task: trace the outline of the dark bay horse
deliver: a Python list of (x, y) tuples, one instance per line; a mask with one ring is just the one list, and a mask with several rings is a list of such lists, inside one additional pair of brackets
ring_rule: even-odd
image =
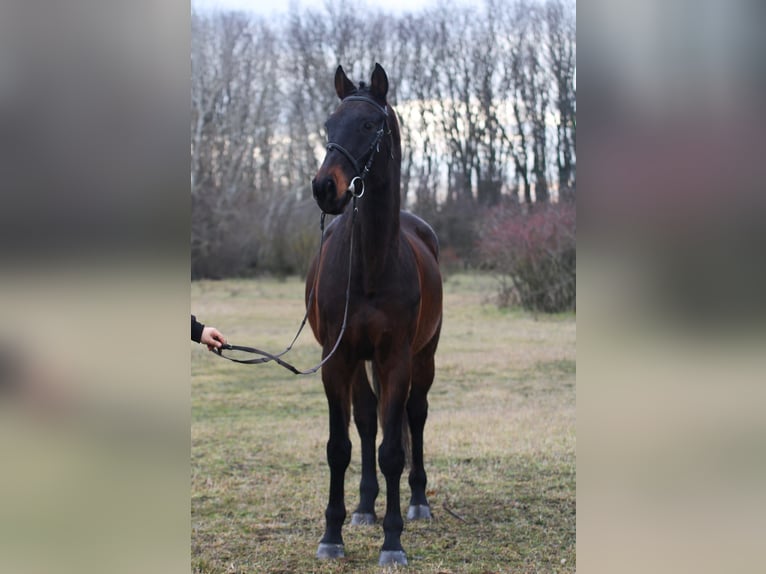
[[(335, 77), (335, 89), (341, 102), (326, 124), (328, 140), (326, 156), (312, 183), (314, 197), (322, 212), (338, 215), (327, 228), (321, 252), (311, 264), (306, 283), (306, 296), (311, 327), (326, 357), (334, 347), (341, 330), (349, 281), (347, 327), (336, 351), (322, 367), (322, 378), (329, 409), (330, 436), (326, 447), (331, 480), (326, 516), (326, 527), (317, 552), (319, 559), (344, 557), (342, 527), (345, 519), (344, 478), (351, 456), (349, 429), (352, 403), (355, 423), (361, 439), (362, 472), (359, 504), (352, 517), (352, 524), (373, 524), (376, 520), (374, 504), (379, 491), (374, 454), (379, 415), (383, 436), (377, 458), (386, 482), (386, 508), (383, 523), (384, 537), (379, 564), (408, 563), (400, 540), (403, 524), (400, 506), (400, 480), (405, 464), (405, 449), (411, 453), (409, 484), (412, 490), (407, 519), (431, 518), (423, 459), (423, 432), (428, 410), (427, 394), (434, 378), (434, 358), (442, 322), (442, 284), (438, 261), (438, 239), (429, 225), (414, 215), (400, 210), (401, 143), (396, 113), (387, 103), (388, 77), (377, 63), (368, 84), (353, 85), (339, 65)], [(346, 209), (353, 196), (358, 215)], [(372, 385), (368, 377), (365, 364), (370, 367)]]

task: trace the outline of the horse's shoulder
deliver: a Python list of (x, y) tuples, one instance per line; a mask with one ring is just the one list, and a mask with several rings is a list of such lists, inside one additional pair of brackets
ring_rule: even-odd
[(439, 242), (436, 234), (432, 227), (424, 220), (418, 216), (408, 211), (401, 211), (400, 216), (400, 225), (404, 233), (419, 238), (428, 248), (437, 260), (439, 256)]

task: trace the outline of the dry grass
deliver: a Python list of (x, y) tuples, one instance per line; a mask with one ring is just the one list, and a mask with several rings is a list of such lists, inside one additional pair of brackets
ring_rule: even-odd
[[(575, 572), (575, 320), (572, 314), (536, 318), (526, 313), (501, 311), (489, 303), (495, 284), (486, 276), (456, 275), (445, 283), (445, 320), (437, 361), (437, 377), (431, 392), (425, 451), (433, 522), (406, 523), (402, 539), (413, 572), (444, 573), (533, 572)], [(313, 557), (323, 529), (329, 474), (324, 458), (327, 435), (326, 404), (318, 375), (301, 379), (273, 365), (242, 366), (216, 358), (198, 345), (192, 345), (192, 567), (198, 573), (381, 572), (376, 562), (383, 535), (381, 526), (344, 528), (347, 559), (321, 563)], [(232, 342), (279, 351), (289, 342), (302, 316), (302, 283), (295, 279), (282, 282), (275, 280), (237, 280), (193, 283), (192, 307), (198, 317), (222, 329)], [(346, 482), (348, 514), (356, 506), (360, 468), (358, 439), (352, 426), (353, 455)], [(302, 368), (319, 360), (319, 347), (307, 329), (290, 356)], [(379, 473), (381, 488), (376, 511), (382, 517), (386, 485)], [(410, 495), (403, 477), (403, 510)]]

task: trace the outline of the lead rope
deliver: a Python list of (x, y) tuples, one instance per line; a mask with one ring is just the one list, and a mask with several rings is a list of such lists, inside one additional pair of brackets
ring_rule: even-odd
[[(352, 261), (354, 240), (355, 222), (357, 211), (356, 201), (358, 196), (352, 191), (353, 198), (351, 228), (351, 234), (349, 252), (349, 267), (346, 290), (346, 298), (342, 325), (334, 346), (321, 362), (309, 369), (300, 370), (288, 362), (279, 358), (290, 351), (305, 325), (308, 317), (309, 310), (313, 302), (315, 282), (310, 292), (306, 312), (297, 333), (288, 347), (276, 355), (253, 347), (225, 344), (214, 350), (219, 356), (233, 362), (244, 364), (259, 364), (273, 361), (297, 375), (310, 375), (319, 370), (332, 356), (337, 350), (345, 332), (347, 324), (352, 268)], [(223, 350), (232, 350), (246, 352), (262, 356), (259, 358), (246, 360), (229, 357), (223, 354)], [(324, 228), (325, 213), (323, 212), (320, 218), (320, 226), (322, 233), (318, 257), (321, 258), (322, 248), (325, 239)]]

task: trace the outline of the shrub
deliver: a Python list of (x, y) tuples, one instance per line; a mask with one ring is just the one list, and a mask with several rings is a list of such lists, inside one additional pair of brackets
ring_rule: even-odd
[(500, 277), (499, 306), (520, 304), (524, 309), (543, 312), (557, 312), (576, 309), (576, 213), (574, 204), (567, 202), (556, 204), (535, 205), (527, 209), (517, 206), (498, 208), (486, 214), (483, 218), (478, 246), (483, 265), (495, 271)]

